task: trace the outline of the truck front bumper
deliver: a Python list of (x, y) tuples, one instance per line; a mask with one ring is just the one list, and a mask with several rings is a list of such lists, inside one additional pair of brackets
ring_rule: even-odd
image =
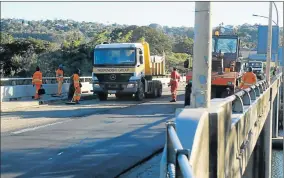
[(135, 94), (137, 92), (138, 86), (137, 82), (118, 83), (104, 82), (98, 83), (100, 82), (94, 82), (93, 85), (93, 92), (96, 93), (100, 93), (117, 94)]

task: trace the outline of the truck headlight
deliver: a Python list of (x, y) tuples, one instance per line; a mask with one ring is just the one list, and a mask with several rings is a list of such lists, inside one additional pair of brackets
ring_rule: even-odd
[(94, 84), (93, 87), (96, 88), (100, 88), (100, 85), (98, 84)]
[(135, 86), (135, 84), (129, 84), (128, 83), (127, 88), (134, 88)]

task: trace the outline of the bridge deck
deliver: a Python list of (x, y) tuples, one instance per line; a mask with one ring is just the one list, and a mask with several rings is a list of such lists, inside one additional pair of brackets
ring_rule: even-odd
[(169, 102), (171, 93), (167, 92), (164, 97), (155, 99), (148, 99), (144, 102), (128, 101), (119, 101), (112, 99), (104, 102), (92, 101), (83, 101), (81, 105), (67, 106), (61, 104), (57, 104), (46, 106), (42, 106), (24, 111), (2, 112), (1, 125), (6, 125), (4, 121), (9, 122), (13, 117), (17, 117), (15, 121), (40, 120), (50, 119), (49, 124), (41, 125), (42, 127), (25, 126), (21, 128), (1, 130), (2, 146), (1, 151), (2, 155), (1, 164), (1, 177), (12, 177), (19, 176), (24, 177), (43, 176), (58, 177), (56, 176), (67, 177), (65, 176), (85, 177), (89, 174), (105, 177), (113, 177), (160, 149), (164, 146), (165, 133), (164, 124), (166, 121), (174, 117), (175, 109), (183, 106), (183, 96), (179, 96), (179, 102), (173, 104)]

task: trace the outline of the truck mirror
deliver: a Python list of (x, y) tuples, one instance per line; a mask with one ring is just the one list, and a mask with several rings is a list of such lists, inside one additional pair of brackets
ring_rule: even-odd
[(141, 55), (140, 54), (139, 59), (140, 64), (143, 64), (143, 56)]
[(187, 61), (184, 61), (184, 68), (188, 68), (189, 66), (189, 60), (185, 60)]

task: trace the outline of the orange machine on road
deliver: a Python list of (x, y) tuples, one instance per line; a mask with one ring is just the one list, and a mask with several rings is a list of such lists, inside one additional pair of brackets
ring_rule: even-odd
[[(241, 57), (240, 56), (240, 38), (236, 35), (219, 35), (219, 31), (216, 31), (212, 38), (212, 58), (211, 91), (211, 98), (223, 98), (228, 96), (234, 93), (237, 87), (240, 85), (242, 76), (244, 73), (244, 65)], [(188, 84), (192, 79), (192, 71), (189, 71), (186, 76), (186, 80)], [(189, 63), (190, 62), (186, 61), (184, 67), (187, 68)]]

